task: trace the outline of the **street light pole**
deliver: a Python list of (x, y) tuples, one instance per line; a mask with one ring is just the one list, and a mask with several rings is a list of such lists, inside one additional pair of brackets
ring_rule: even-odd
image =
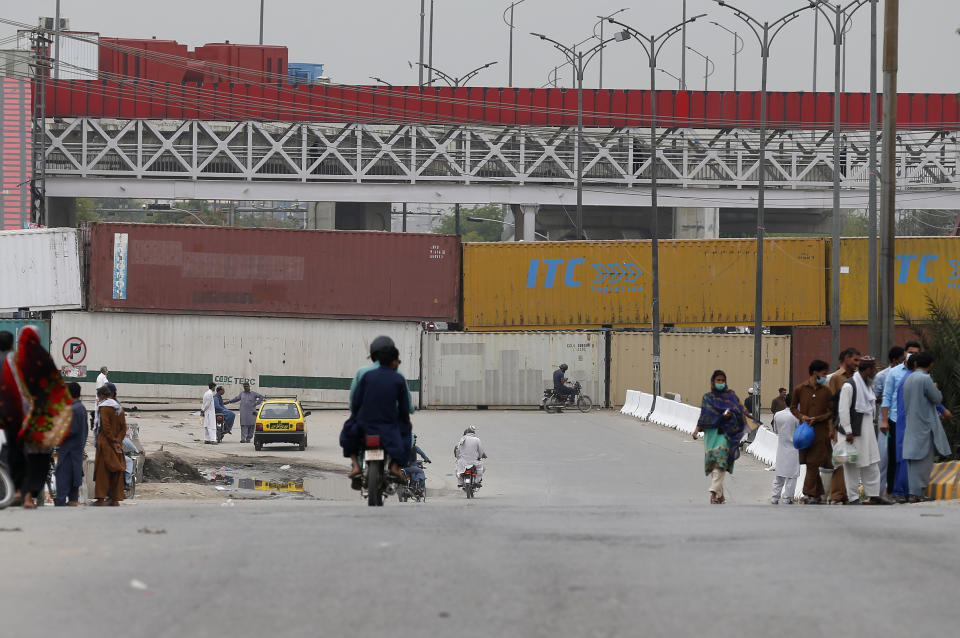
[(842, 224), (840, 207), (841, 157), (840, 118), (840, 100), (842, 84), (842, 55), (846, 33), (853, 15), (868, 0), (854, 0), (846, 5), (832, 4), (827, 0), (814, 0), (818, 3), (817, 12), (824, 12), (824, 17), (828, 17), (826, 13), (827, 8), (834, 13), (834, 21), (831, 27), (834, 37), (835, 58), (834, 63), (833, 136), (833, 190), (831, 284), (831, 353), (834, 360), (838, 357), (840, 349), (840, 278), (839, 274), (840, 264), (840, 238), (842, 231)]
[(711, 24), (712, 24), (726, 31), (734, 36), (734, 51), (733, 56), (734, 60), (733, 79), (733, 91), (737, 92), (738, 64), (738, 54), (744, 49), (745, 44), (737, 31), (730, 29), (719, 23), (711, 20)]
[(682, 90), (682, 78), (662, 68), (657, 67), (657, 70), (661, 72), (670, 77), (678, 82), (678, 90)]
[[(503, 14), (503, 20), (508, 27), (509, 37), (508, 87), (513, 87), (513, 61), (514, 39), (514, 8), (527, 0), (517, 0), (509, 5)], [(510, 16), (508, 21), (506, 15), (509, 11)]]
[[(626, 7), (618, 10), (606, 16), (599, 17), (598, 21), (594, 27), (594, 32), (596, 32), (596, 26), (599, 25), (600, 29), (599, 40), (604, 41), (604, 27), (607, 20), (620, 14), (630, 9)], [(598, 88), (603, 89), (604, 50), (602, 48), (599, 54), (599, 67)]]
[(883, 349), (891, 347), (895, 340), (894, 308), (895, 297), (894, 280), (894, 264), (896, 252), (896, 210), (897, 92), (899, 57), (899, 0), (885, 0), (884, 12), (883, 73), (883, 127), (881, 169), (881, 224), (884, 231), (881, 236), (880, 302)]
[(645, 36), (637, 30), (611, 18), (607, 20), (621, 27), (631, 36), (639, 42), (647, 57), (650, 72), (651, 94), (650, 146), (651, 160), (651, 250), (652, 288), (651, 320), (653, 335), (653, 401), (652, 412), (661, 389), (660, 308), (659, 253), (659, 211), (658, 207), (657, 176), (658, 161), (656, 80), (657, 60), (660, 50), (669, 39), (678, 33), (684, 32), (687, 24), (707, 15), (702, 14), (687, 19), (658, 35)]
[(696, 49), (687, 45), (687, 49), (703, 58), (705, 60), (704, 91), (708, 91), (708, 83), (709, 77), (715, 72), (715, 65), (708, 56), (702, 53)]
[(683, 0), (682, 5), (682, 25), (681, 47), (682, 51), (681, 60), (681, 90), (687, 90), (686, 77), (686, 61), (687, 39), (686, 27), (687, 23), (687, 0)]
[(265, 0), (260, 0), (260, 9), (259, 32), (259, 43), (262, 47), (263, 43), (264, 19), (264, 6)]
[(424, 66), (425, 62), (424, 58), (425, 48), (425, 4), (426, 0), (421, 0), (420, 15), (420, 28), (419, 51), (419, 84), (422, 88), (424, 85)]
[[(765, 212), (767, 101), (768, 62), (771, 44), (786, 25), (795, 19), (805, 10), (815, 8), (816, 4), (811, 0), (809, 5), (793, 11), (772, 22), (762, 22), (732, 5), (724, 0), (714, 0), (721, 6), (727, 7), (732, 10), (735, 16), (746, 24), (758, 39), (761, 50), (762, 63), (761, 76), (761, 113), (758, 169), (759, 173), (758, 186), (757, 231), (754, 336), (754, 396), (761, 396), (763, 328), (763, 306)], [(754, 417), (759, 418), (760, 401), (755, 401)]]
[[(576, 79), (578, 96), (577, 135), (575, 150), (575, 163), (577, 167), (577, 200), (576, 223), (576, 240), (581, 240), (585, 238), (583, 232), (583, 171), (582, 156), (583, 120), (583, 82), (584, 70), (591, 60), (608, 44), (615, 41), (620, 42), (629, 38), (629, 34), (625, 32), (618, 32), (615, 36), (606, 40), (601, 40), (597, 45), (586, 51), (579, 51), (575, 48), (564, 45), (540, 33), (530, 33), (542, 40), (549, 42), (566, 56), (568, 63), (573, 66)], [(617, 22), (611, 18), (610, 22)]]
[[(454, 88), (463, 86), (482, 71), (498, 63), (497, 61), (493, 61), (480, 66), (472, 70), (463, 76), (457, 77), (450, 75), (439, 69), (426, 64), (421, 65), (430, 71), (435, 73), (450, 86)], [(431, 78), (430, 83), (434, 82)]]
[(428, 69), (428, 84), (432, 84), (433, 80), (432, 70), (429, 68), (433, 66), (433, 55), (434, 33), (434, 0), (430, 0), (429, 34), (428, 61), (429, 66)]

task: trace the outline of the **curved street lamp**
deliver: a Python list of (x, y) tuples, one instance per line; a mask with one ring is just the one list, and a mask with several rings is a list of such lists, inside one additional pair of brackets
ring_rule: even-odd
[[(514, 8), (527, 0), (516, 0), (509, 5), (504, 11), (502, 17), (504, 22), (507, 26), (509, 31), (509, 55), (508, 64), (509, 68), (508, 73), (508, 87), (513, 87), (513, 40), (514, 42), (513, 33), (515, 28), (514, 23)], [(509, 12), (509, 19), (506, 17)]]
[(682, 78), (676, 75), (665, 69), (658, 67), (657, 70), (672, 78), (678, 82), (678, 90), (683, 90), (683, 82)]
[[(771, 44), (784, 27), (802, 14), (804, 10), (813, 9), (817, 6), (815, 0), (808, 0), (808, 5), (790, 12), (772, 22), (766, 21), (762, 22), (724, 0), (714, 0), (718, 4), (731, 10), (737, 18), (744, 22), (756, 37), (760, 45), (762, 62), (761, 79), (761, 113), (758, 170), (757, 245), (754, 338), (754, 396), (760, 396), (762, 367), (763, 307), (763, 254), (766, 175), (766, 149), (768, 61)], [(760, 402), (755, 402), (754, 418), (759, 419)]]
[(708, 84), (709, 78), (715, 71), (715, 65), (708, 55), (702, 53), (693, 47), (687, 45), (686, 49), (690, 50), (705, 60), (704, 91), (708, 91)]
[(456, 88), (463, 86), (482, 71), (497, 64), (497, 61), (493, 61), (475, 68), (463, 76), (455, 77), (427, 64), (421, 65), (425, 68), (435, 73), (445, 82), (451, 87)]
[(745, 46), (743, 39), (736, 30), (731, 29), (715, 21), (711, 21), (710, 24), (714, 25), (733, 35), (734, 37), (734, 48), (733, 57), (734, 61), (733, 78), (733, 91), (737, 92), (738, 60), (738, 56)]
[(542, 40), (551, 43), (557, 50), (561, 51), (575, 70), (577, 82), (578, 112), (577, 118), (578, 124), (576, 147), (577, 185), (576, 240), (584, 240), (583, 227), (583, 164), (582, 149), (583, 127), (583, 86), (584, 70), (589, 63), (608, 43), (625, 41), (630, 37), (628, 33), (623, 31), (606, 40), (601, 40), (597, 45), (586, 51), (578, 51), (576, 46), (570, 47), (539, 33), (530, 33)]
[(676, 35), (684, 31), (687, 24), (694, 22), (707, 14), (701, 14), (688, 18), (658, 35), (645, 35), (636, 29), (612, 18), (607, 19), (611, 23), (620, 26), (628, 36), (634, 38), (641, 46), (647, 58), (650, 72), (651, 111), (650, 134), (651, 172), (651, 227), (652, 304), (653, 356), (653, 404), (651, 411), (655, 408), (657, 397), (660, 393), (661, 378), (660, 320), (659, 263), (659, 213), (658, 209), (657, 176), (659, 148), (657, 144), (656, 77), (657, 61), (659, 54), (666, 42)]

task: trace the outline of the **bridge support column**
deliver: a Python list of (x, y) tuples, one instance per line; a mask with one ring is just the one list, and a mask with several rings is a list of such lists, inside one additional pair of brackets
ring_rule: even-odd
[(336, 204), (332, 202), (309, 202), (307, 208), (306, 229), (315, 230), (334, 230), (336, 227)]
[(674, 208), (674, 239), (714, 239), (719, 238), (719, 215), (719, 208)]
[[(517, 227), (517, 236), (522, 236), (522, 240), (526, 242), (532, 242), (537, 240), (536, 233), (536, 216), (539, 210), (539, 204), (521, 204), (519, 207), (522, 214), (522, 235)], [(518, 219), (518, 226), (520, 220)]]
[(46, 204), (46, 226), (50, 228), (76, 228), (78, 224), (77, 219), (77, 202), (76, 198), (70, 197), (48, 197)]
[(341, 202), (336, 204), (336, 222), (335, 226), (337, 230), (360, 230), (391, 231), (391, 205), (387, 203), (374, 202), (370, 203), (359, 203)]

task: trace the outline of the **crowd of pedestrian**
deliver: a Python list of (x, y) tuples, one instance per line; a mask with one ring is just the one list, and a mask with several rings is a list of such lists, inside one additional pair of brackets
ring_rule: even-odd
[[(829, 365), (823, 360), (813, 360), (808, 367), (809, 377), (794, 389), (786, 407), (773, 414), (773, 426), (778, 436), (774, 483), (770, 503), (792, 503), (801, 465), (806, 467), (800, 502), (806, 504), (863, 504), (876, 505), (927, 500), (926, 494), (935, 454), (949, 455), (950, 447), (940, 419), (952, 418), (950, 412), (941, 405), (942, 395), (929, 375), (935, 361), (930, 353), (921, 352), (919, 342), (908, 342), (905, 347), (894, 346), (888, 353), (889, 365), (879, 372), (876, 360), (851, 347), (840, 353), (838, 369), (829, 375)], [(793, 439), (800, 423), (813, 428), (813, 440), (798, 450)]]

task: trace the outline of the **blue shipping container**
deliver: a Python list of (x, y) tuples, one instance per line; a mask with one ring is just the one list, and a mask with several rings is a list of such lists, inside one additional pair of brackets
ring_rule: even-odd
[(324, 65), (312, 63), (288, 63), (288, 76), (292, 83), (316, 83), (323, 77)]

